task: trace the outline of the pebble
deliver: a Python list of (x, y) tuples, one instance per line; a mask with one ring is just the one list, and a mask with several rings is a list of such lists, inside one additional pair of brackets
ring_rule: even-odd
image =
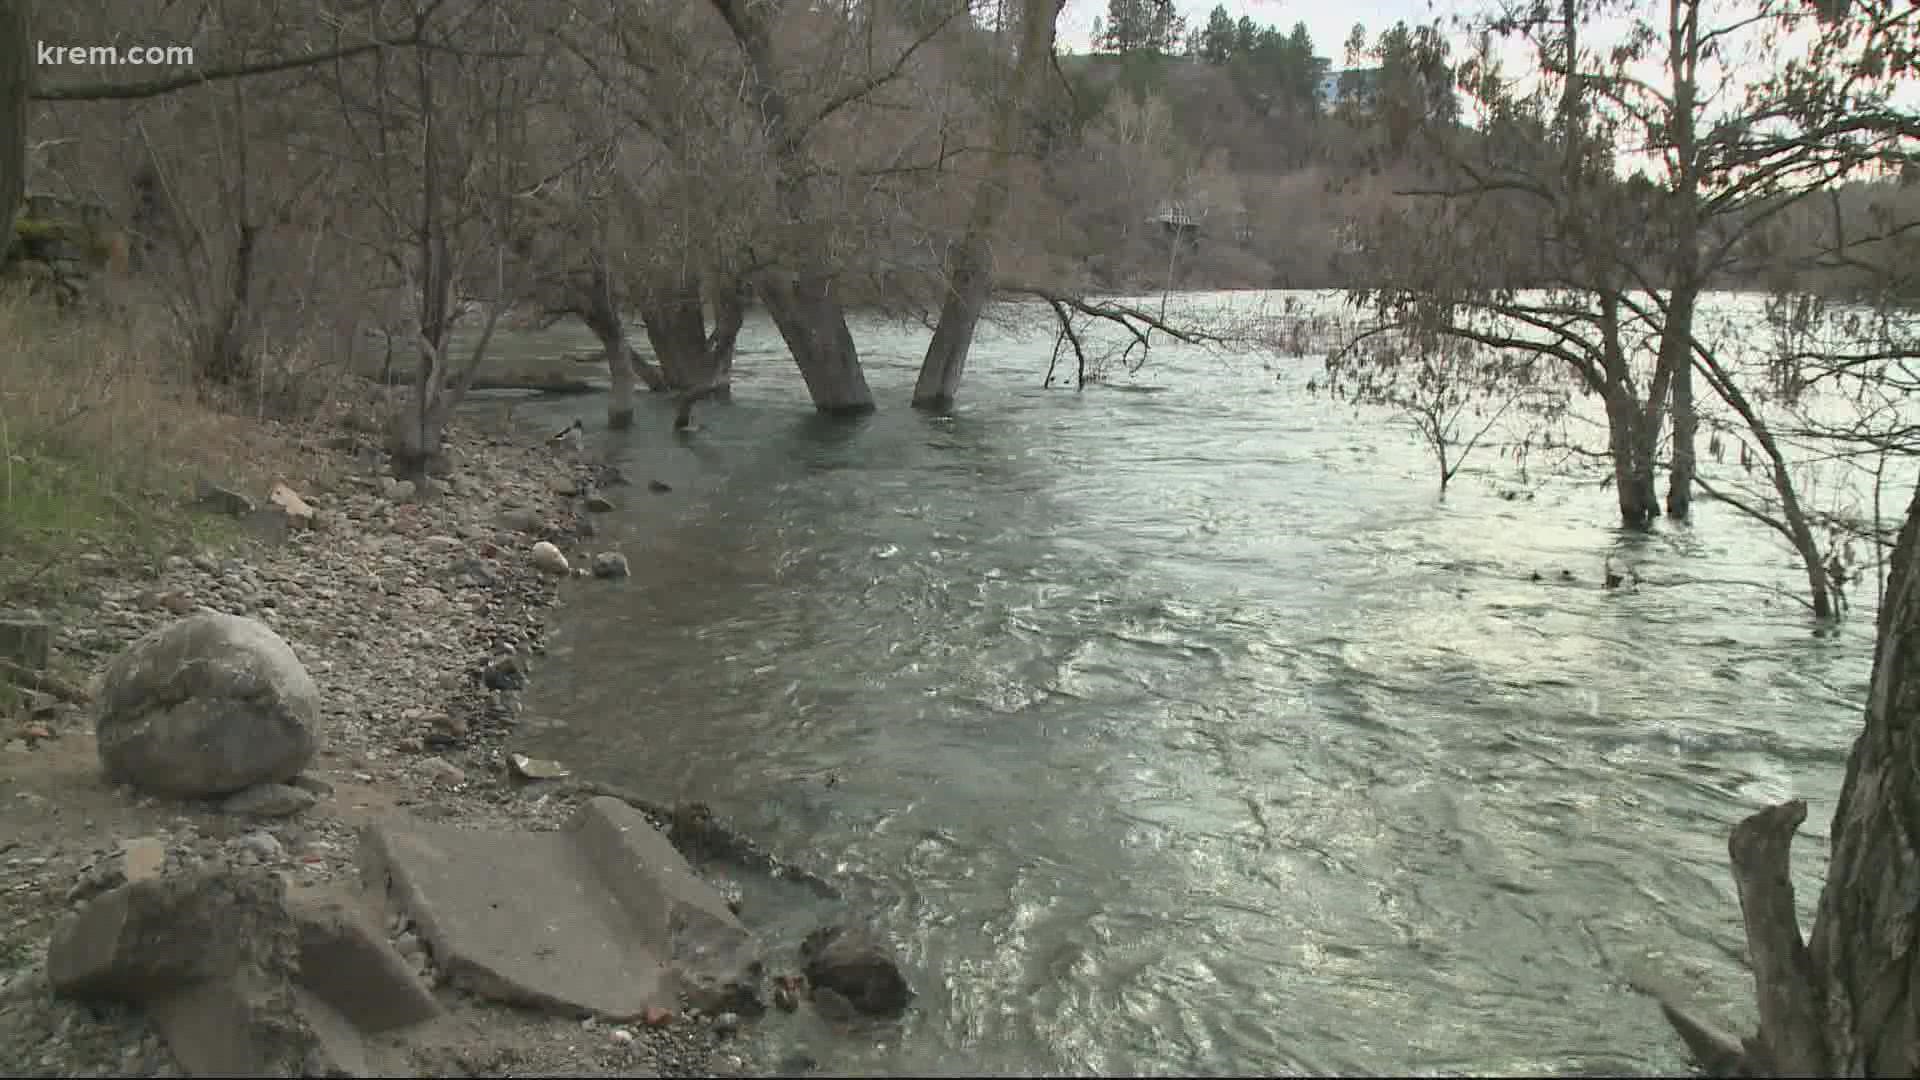
[(543, 540), (534, 544), (530, 552), (530, 558), (533, 565), (543, 572), (562, 576), (569, 572), (569, 561), (552, 542)]
[(269, 832), (257, 831), (244, 835), (238, 842), (238, 847), (244, 852), (250, 853), (264, 861), (277, 861), (284, 857), (285, 851), (279, 839)]
[[(543, 610), (556, 599), (555, 575), (535, 568), (529, 549), (574, 535), (587, 507), (554, 494), (554, 470), (580, 468), (571, 489), (582, 492), (585, 469), (515, 440), (489, 439), (455, 428), (446, 444), (456, 472), (450, 498), (415, 503), (413, 485), (377, 474), (383, 454), (360, 460), (363, 435), (331, 447), (338, 482), (323, 486), (286, 483), (313, 511), (316, 526), (242, 553), (184, 549), (136, 568), (108, 559), (90, 585), (89, 612), (60, 627), (56, 648), (71, 657), (104, 662), (138, 637), (192, 610), (266, 614), (304, 661), (322, 691), (326, 747), (309, 776), (209, 803), (175, 804), (130, 795), (124, 807), (139, 831), (123, 848), (77, 818), (47, 847), (0, 854), (1, 917), (42, 945), (48, 924), (25, 915), (41, 907), (57, 918), (86, 891), (135, 878), (230, 862), (298, 872), (301, 883), (357, 880), (358, 837), (338, 815), (396, 801), (425, 815), (476, 827), (555, 828), (573, 812), (571, 799), (506, 796), (507, 755), (531, 658), (544, 652)], [(152, 1036), (119, 1020), (43, 994), (36, 996), (36, 1037), (28, 1057), (53, 1075), (169, 1075), (168, 1053)], [(714, 1063), (710, 1032), (665, 1011), (611, 1032), (625, 1069), (641, 1068), (669, 1075), (709, 1075)], [(515, 1046), (532, 1075), (606, 1075), (611, 1047), (597, 1037)], [(396, 948), (435, 986), (445, 979), (416, 930), (402, 918), (389, 927)], [(74, 810), (63, 801), (16, 789), (6, 810), (56, 823)], [(71, 734), (85, 714), (71, 710), (30, 718), (56, 740)], [(0, 760), (43, 752), (8, 731)], [(409, 739), (424, 743), (422, 754), (402, 754), (398, 745)], [(274, 808), (302, 816), (266, 820)]]

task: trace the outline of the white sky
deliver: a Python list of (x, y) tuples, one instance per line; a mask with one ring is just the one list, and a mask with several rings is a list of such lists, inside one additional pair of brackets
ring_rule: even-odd
[[(1191, 27), (1203, 26), (1210, 11), (1218, 2), (1236, 19), (1245, 14), (1261, 25), (1276, 25), (1285, 33), (1297, 22), (1306, 23), (1319, 55), (1330, 58), (1337, 69), (1344, 64), (1344, 43), (1354, 23), (1364, 23), (1371, 38), (1401, 19), (1415, 25), (1462, 11), (1477, 11), (1479, 6), (1463, 4), (1458, 0), (1299, 0), (1176, 0), (1176, 6)], [(1068, 0), (1059, 22), (1059, 39), (1062, 52), (1086, 52), (1090, 50), (1091, 23), (1106, 13), (1107, 0)]]

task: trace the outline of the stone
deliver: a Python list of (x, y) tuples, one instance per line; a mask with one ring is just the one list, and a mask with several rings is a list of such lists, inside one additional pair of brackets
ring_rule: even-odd
[(547, 759), (531, 758), (525, 755), (515, 753), (508, 755), (508, 763), (514, 775), (521, 779), (533, 781), (565, 779), (571, 772), (559, 762)]
[(312, 807), (317, 801), (317, 793), (290, 783), (265, 783), (251, 786), (229, 796), (222, 803), (221, 809), (226, 813), (247, 816), (276, 818), (296, 815)]
[(511, 508), (502, 512), (498, 520), (501, 527), (518, 532), (537, 535), (546, 531), (546, 525), (540, 514), (536, 510), (525, 508)]
[(650, 492), (658, 494), (669, 493), (674, 489), (665, 481), (654, 479), (649, 481), (648, 488)]
[(519, 655), (511, 653), (505, 653), (490, 659), (482, 671), (482, 683), (488, 690), (503, 691), (517, 691), (525, 688), (527, 684), (527, 673), (525, 664)]
[(112, 662), (103, 675), (94, 721), (99, 755), (108, 777), (150, 794), (182, 798), (220, 797), (262, 783), (291, 781), (313, 758), (322, 743), (319, 690), (287, 643), (261, 622), (240, 616), (204, 612), (146, 634)]
[(98, 896), (57, 928), (48, 946), (47, 977), (54, 992), (71, 997), (139, 1002), (190, 983), (225, 975), (242, 966), (288, 967), (297, 953), (297, 935), (284, 907), (285, 885), (272, 874), (201, 872), (133, 881)]
[(554, 494), (566, 497), (570, 497), (580, 494), (580, 487), (578, 482), (575, 478), (563, 475), (554, 477), (550, 482), (550, 489)]
[(276, 862), (285, 857), (285, 848), (279, 839), (270, 832), (254, 831), (243, 836), (235, 843), (235, 847), (240, 851), (248, 854), (259, 860), (267, 862)]
[(586, 497), (584, 504), (588, 511), (598, 513), (607, 513), (615, 509), (615, 505), (612, 501), (601, 495), (594, 494)]
[(243, 517), (255, 511), (255, 501), (243, 493), (227, 487), (203, 480), (198, 483), (193, 505), (197, 509), (211, 513), (223, 514), (235, 517)]
[(42, 671), (49, 665), (54, 626), (48, 621), (34, 616), (19, 614), (0, 615), (0, 661), (7, 661), (33, 672)]
[(410, 480), (389, 477), (384, 479), (382, 486), (382, 493), (388, 500), (396, 502), (404, 502), (412, 500), (417, 493), (415, 483)]
[[(574, 1016), (597, 1016), (618, 1022), (644, 1018), (649, 1009), (673, 1010), (681, 990), (754, 981), (759, 971), (754, 938), (643, 814), (617, 799), (595, 798), (582, 805), (565, 828), (555, 832), (490, 832), (412, 821), (377, 825), (363, 834), (362, 867), (370, 892), (391, 896), (412, 921), (452, 985), (485, 997)], [(688, 1003), (708, 1008), (689, 993)]]
[(625, 554), (615, 551), (597, 553), (593, 558), (591, 568), (593, 577), (605, 579), (622, 578), (630, 576), (630, 567)]
[(308, 502), (284, 483), (276, 483), (269, 494), (269, 500), (285, 517), (290, 526), (299, 529), (312, 528), (315, 522), (316, 511)]
[(126, 882), (140, 882), (159, 877), (165, 868), (167, 853), (165, 841), (154, 836), (127, 841), (120, 854), (122, 874)]
[(661, 957), (627, 929), (628, 914), (591, 877), (569, 839), (558, 833), (487, 832), (419, 822), (374, 827), (363, 840), (362, 859), (370, 892), (387, 892), (412, 919), (440, 970), (454, 987), (494, 1000), (571, 1016), (599, 1016), (618, 1021), (639, 1017), (647, 1007), (674, 1005), (674, 982)]
[(324, 894), (290, 898), (281, 877), (262, 871), (199, 871), (131, 883), (97, 897), (58, 929), (48, 951), (48, 978), (57, 994), (127, 1002), (144, 1007), (186, 1076), (406, 1076), (362, 1035), (391, 1032), (439, 1015), (439, 1006), (394, 950), (344, 900)]
[(439, 1015), (443, 1011), (427, 986), (416, 976), (406, 957), (373, 927), (363, 911), (336, 895), (304, 894), (288, 902), (299, 931), (300, 984), (324, 999), (336, 1003), (336, 1008), (361, 1031), (379, 1033), (419, 1023)]
[(557, 575), (566, 575), (569, 571), (569, 565), (565, 557), (554, 544), (548, 541), (540, 541), (533, 545), (530, 554), (531, 563), (538, 569), (546, 573)]
[(897, 1016), (904, 1012), (915, 996), (891, 953), (870, 931), (844, 926), (828, 926), (815, 930), (802, 941), (801, 950), (805, 973), (817, 996), (822, 988), (844, 997), (854, 1010), (873, 1016)]

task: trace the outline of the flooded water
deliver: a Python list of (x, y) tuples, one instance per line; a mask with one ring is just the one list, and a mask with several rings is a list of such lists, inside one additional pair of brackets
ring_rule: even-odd
[[(1516, 486), (1495, 454), (1475, 459), (1443, 503), (1425, 450), (1387, 414), (1330, 404), (1306, 392), (1315, 365), (1158, 352), (1133, 387), (1041, 389), (1051, 336), (983, 333), (958, 417), (930, 419), (905, 408), (925, 333), (877, 324), (858, 328), (882, 412), (855, 424), (816, 419), (770, 325), (755, 319), (744, 334), (735, 403), (703, 409), (695, 437), (675, 443), (657, 401), (629, 436), (594, 433), (595, 451), (675, 490), (624, 489), (617, 518), (636, 576), (573, 587), (529, 706), (570, 725), (540, 747), (586, 773), (667, 799), (702, 799), (768, 845), (836, 872), (855, 902), (904, 944), (919, 1006), (900, 1027), (849, 1038), (775, 1013), (766, 1033), (839, 1075), (1673, 1073), (1686, 1063), (1655, 1009), (1625, 983), (1643, 961), (1715, 1000), (1751, 999), (1724, 849), (1729, 826), (1759, 805), (1798, 794), (1813, 804), (1799, 851), (1804, 905), (1816, 898), (1827, 827), (1868, 679), (1871, 611), (1833, 638), (1815, 637), (1802, 608), (1737, 581), (1795, 586), (1794, 564), (1775, 539), (1709, 503), (1695, 525), (1634, 539), (1614, 530), (1611, 493), (1591, 475), (1534, 475), (1532, 500), (1499, 497)], [(599, 419), (591, 398), (521, 405), (529, 420)], [(1609, 592), (1599, 584), (1608, 559), (1650, 583)], [(553, 334), (506, 347), (550, 351), (587, 343)]]

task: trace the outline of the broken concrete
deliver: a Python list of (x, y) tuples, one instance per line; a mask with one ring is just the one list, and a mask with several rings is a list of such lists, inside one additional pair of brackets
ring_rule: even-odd
[(379, 1033), (416, 1024), (437, 1016), (442, 1011), (430, 991), (390, 942), (372, 926), (362, 909), (341, 897), (321, 893), (296, 896), (288, 905), (298, 927), (300, 964), (299, 984), (328, 1003), (362, 1032)]
[(199, 1076), (399, 1075), (365, 1038), (438, 1015), (438, 1005), (392, 948), (344, 900), (317, 895), (289, 901), (282, 878), (262, 871), (211, 871), (136, 879), (91, 901), (57, 931), (49, 947), (47, 972), (57, 994), (131, 1002), (145, 1008), (186, 1073)]
[(683, 986), (746, 986), (758, 979), (752, 936), (728, 910), (724, 898), (697, 876), (667, 840), (638, 811), (614, 798), (595, 798), (584, 804), (568, 828), (552, 833), (481, 832), (416, 822), (388, 824), (368, 830), (362, 850), (366, 879), (412, 917), (450, 982), (483, 997), (569, 1014), (631, 1021), (653, 1008), (672, 1008)]

